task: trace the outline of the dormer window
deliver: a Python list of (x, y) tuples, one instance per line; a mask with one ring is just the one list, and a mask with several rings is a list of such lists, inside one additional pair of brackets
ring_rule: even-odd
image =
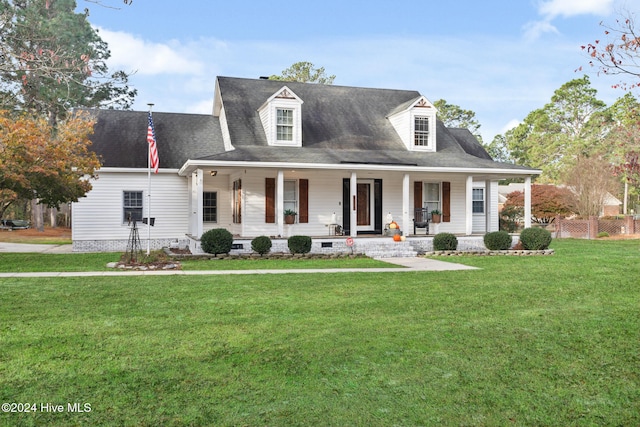
[(262, 124), (264, 129), (268, 144), (274, 146), (302, 147), (302, 105), (303, 101), (291, 90), (284, 86), (267, 100), (258, 110)]
[(430, 122), (429, 117), (421, 116), (414, 116), (414, 145), (417, 146), (424, 147), (429, 146), (429, 142), (430, 128), (429, 126)]
[(436, 152), (436, 108), (425, 97), (421, 96), (398, 107), (388, 117), (393, 126), (408, 150), (413, 151), (423, 151)]
[(277, 141), (293, 141), (294, 111), (290, 109), (276, 108), (277, 114)]

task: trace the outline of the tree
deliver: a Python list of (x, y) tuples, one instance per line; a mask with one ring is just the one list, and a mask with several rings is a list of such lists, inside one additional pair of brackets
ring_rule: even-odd
[(601, 150), (604, 130), (610, 121), (606, 113), (606, 103), (596, 98), (597, 90), (591, 87), (588, 76), (567, 82), (554, 92), (550, 102), (543, 107), (530, 113), (521, 124), (507, 132), (505, 136), (511, 154), (518, 164), (541, 169), (543, 173), (541, 179), (551, 182), (558, 182), (563, 171), (580, 155), (588, 155)]
[(591, 157), (585, 156), (579, 156), (571, 167), (565, 172), (564, 177), (565, 182), (572, 190), (575, 196), (575, 207), (576, 213), (582, 217), (587, 218), (591, 216), (598, 216), (601, 214), (606, 197), (609, 192), (617, 192), (616, 187), (620, 185), (615, 178), (611, 164), (601, 156), (596, 155)]
[[(615, 25), (600, 24), (604, 29), (605, 41), (597, 40), (582, 46), (582, 50), (588, 53), (590, 58), (589, 65), (598, 69), (598, 71), (606, 75), (627, 75), (633, 78), (634, 82), (630, 84), (622, 82), (613, 86), (630, 89), (640, 86), (640, 36), (635, 27), (635, 15), (627, 11), (615, 21)], [(581, 66), (578, 70), (582, 70)]]
[[(570, 215), (574, 213), (573, 200), (573, 193), (567, 187), (560, 187), (553, 185), (543, 185), (535, 184), (531, 186), (531, 206), (532, 220), (537, 223), (546, 225), (554, 221), (555, 217), (559, 215)], [(524, 213), (524, 193), (520, 191), (515, 191), (508, 194), (504, 207), (505, 212), (517, 212), (521, 217)]]
[(47, 115), (51, 123), (55, 124), (58, 118), (64, 118), (71, 108), (106, 106), (127, 109), (131, 104), (136, 92), (127, 86), (128, 76), (120, 70), (110, 75), (105, 61), (111, 56), (107, 45), (89, 23), (86, 14), (75, 14), (75, 0), (0, 0), (0, 106)]
[(507, 138), (503, 135), (496, 135), (493, 140), (490, 144), (484, 146), (490, 156), (496, 161), (509, 163), (513, 162), (507, 143)]
[(93, 131), (94, 122), (85, 115), (77, 114), (59, 123), (54, 129), (44, 117), (36, 118), (24, 114), (14, 117), (5, 111), (0, 113), (0, 196), (2, 200), (0, 206), (0, 216), (16, 199), (38, 199), (40, 203), (56, 208), (62, 203), (75, 202), (92, 188), (88, 178), (94, 176), (95, 170), (101, 166), (97, 155), (89, 150), (91, 142), (88, 137)]
[(315, 83), (331, 85), (336, 77), (335, 75), (327, 76), (324, 67), (317, 68), (310, 62), (303, 62), (305, 61), (295, 63), (287, 69), (283, 70), (281, 75), (273, 75), (269, 77), (270, 80), (293, 81), (307, 83)]
[(434, 105), (438, 111), (438, 117), (447, 127), (468, 129), (478, 140), (482, 142), (482, 139), (479, 130), (481, 126), (475, 116), (475, 112), (463, 109), (457, 105), (447, 103), (445, 99), (440, 99), (434, 102)]
[(607, 146), (606, 158), (614, 167), (614, 174), (620, 178), (624, 184), (623, 207), (623, 213), (627, 213), (629, 193), (637, 192), (640, 186), (640, 177), (637, 160), (640, 152), (640, 104), (631, 92), (627, 92), (624, 96), (618, 99), (609, 109), (613, 125), (606, 138)]

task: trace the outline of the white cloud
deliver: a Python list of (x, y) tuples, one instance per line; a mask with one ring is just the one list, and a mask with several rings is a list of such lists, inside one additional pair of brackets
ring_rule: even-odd
[(504, 125), (500, 131), (500, 134), (503, 134), (512, 129), (518, 126), (521, 122), (520, 120), (516, 119), (512, 119), (505, 125)]
[(525, 39), (529, 42), (536, 40), (545, 33), (559, 33), (557, 29), (552, 23), (554, 19), (561, 16), (565, 18), (582, 15), (591, 15), (604, 16), (610, 14), (613, 9), (615, 0), (548, 0), (538, 4), (538, 14), (542, 16), (543, 20), (529, 22), (523, 26)]
[(539, 9), (539, 14), (546, 16), (549, 20), (559, 16), (567, 17), (587, 14), (598, 15), (606, 15), (612, 12), (614, 0), (550, 0), (540, 4)]
[(140, 75), (178, 74), (185, 75), (202, 74), (203, 64), (198, 60), (192, 59), (192, 53), (177, 43), (170, 44), (160, 43), (151, 43), (124, 32), (116, 32), (104, 29), (99, 29), (100, 36), (109, 46), (111, 57), (107, 62), (111, 70), (133, 71)]
[(529, 42), (536, 40), (541, 36), (546, 33), (553, 33), (558, 34), (559, 32), (556, 27), (552, 25), (550, 21), (534, 21), (528, 23), (523, 27), (525, 40)]

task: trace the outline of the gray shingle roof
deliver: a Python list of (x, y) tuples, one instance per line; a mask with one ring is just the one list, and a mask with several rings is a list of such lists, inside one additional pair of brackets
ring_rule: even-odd
[[(225, 152), (219, 118), (209, 115), (153, 113), (161, 168), (181, 168), (187, 160), (314, 163), (329, 164), (376, 164), (439, 167), (511, 169), (527, 169), (522, 167), (494, 162), (472, 134), (467, 129), (449, 129), (439, 120), (436, 127), (437, 153), (408, 151), (387, 117), (400, 108), (405, 108), (421, 96), (417, 91), (376, 89), (240, 78), (218, 77), (217, 86), (223, 103), (232, 143), (236, 150)], [(146, 140), (147, 112), (108, 110), (93, 110), (97, 121), (93, 138), (93, 149), (102, 156), (105, 167), (145, 168), (147, 163)], [(257, 110), (261, 105), (285, 85), (302, 99), (303, 147), (269, 147)]]
[[(179, 169), (189, 158), (197, 158), (216, 152), (224, 151), (218, 118), (208, 115), (165, 113), (152, 113), (161, 168)], [(104, 167), (147, 168), (147, 112), (112, 110), (91, 110), (90, 113), (97, 119), (91, 139), (93, 143), (92, 149), (102, 157)]]

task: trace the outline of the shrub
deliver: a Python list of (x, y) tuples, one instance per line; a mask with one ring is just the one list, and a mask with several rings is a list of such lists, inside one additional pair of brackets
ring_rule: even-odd
[(512, 245), (512, 237), (508, 232), (504, 231), (496, 231), (485, 234), (484, 239), (484, 243), (487, 249), (492, 250), (508, 250)]
[(440, 233), (435, 235), (433, 240), (434, 250), (442, 251), (445, 250), (456, 250), (458, 242), (456, 236), (450, 233)]
[(207, 253), (216, 255), (219, 254), (228, 254), (231, 249), (233, 241), (233, 235), (226, 229), (219, 228), (215, 229), (209, 230), (201, 235), (201, 245), (203, 250)]
[(610, 236), (608, 232), (599, 232), (597, 235), (598, 238), (608, 237)]
[(288, 241), (288, 245), (289, 251), (293, 254), (305, 254), (310, 252), (312, 243), (312, 239), (308, 236), (297, 235), (289, 237)]
[(253, 239), (251, 243), (251, 247), (253, 251), (259, 253), (257, 254), (263, 255), (269, 253), (272, 247), (272, 243), (271, 239), (267, 236), (260, 236)]
[(533, 227), (531, 228), (526, 228), (521, 232), (520, 236), (520, 240), (526, 250), (543, 250), (548, 248), (552, 240), (550, 232), (543, 228)]

